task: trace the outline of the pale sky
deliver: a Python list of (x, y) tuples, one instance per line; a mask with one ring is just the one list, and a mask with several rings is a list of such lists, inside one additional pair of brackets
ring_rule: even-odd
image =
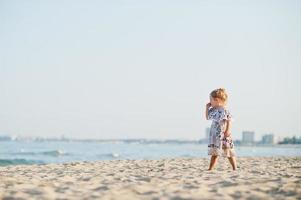
[(205, 120), (204, 109), (212, 90), (219, 87), (225, 87), (229, 94), (228, 108), (235, 119), (232, 131), (234, 139), (240, 139), (242, 130), (256, 131), (256, 139), (260, 139), (262, 134), (273, 133), (277, 136), (301, 136), (301, 68), (301, 1), (296, 0), (270, 1), (261, 0), (255, 1), (211, 1), (173, 1), (114, 0), (106, 1), (51, 1), (28, 1), (0, 0), (0, 134), (50, 137), (63, 135), (73, 138), (91, 138), (106, 139), (125, 138), (174, 139), (197, 139), (205, 137), (205, 128), (211, 123)]

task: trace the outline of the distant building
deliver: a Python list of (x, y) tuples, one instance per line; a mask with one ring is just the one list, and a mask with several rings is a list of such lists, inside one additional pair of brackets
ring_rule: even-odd
[(9, 136), (2, 135), (4, 136), (0, 136), (0, 141), (10, 141), (13, 139)]
[(262, 139), (261, 143), (264, 144), (275, 144), (275, 139), (274, 134), (266, 134), (262, 136)]
[(255, 141), (255, 132), (253, 131), (243, 131), (242, 134), (242, 143), (245, 144), (253, 144)]

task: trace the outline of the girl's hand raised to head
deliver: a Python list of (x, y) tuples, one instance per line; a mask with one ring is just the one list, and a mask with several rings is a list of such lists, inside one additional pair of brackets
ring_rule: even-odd
[(228, 131), (224, 132), (224, 137), (228, 137), (232, 134)]
[(211, 107), (211, 103), (210, 102), (206, 104), (206, 108), (209, 109)]

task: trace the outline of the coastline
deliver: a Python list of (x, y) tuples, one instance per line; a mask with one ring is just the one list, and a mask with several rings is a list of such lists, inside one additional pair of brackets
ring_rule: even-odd
[(132, 160), (116, 160), (94, 161), (73, 162), (61, 164), (49, 164), (15, 165), (0, 167), (0, 199), (18, 198), (19, 199), (80, 199), (235, 199), (240, 198), (245, 199), (249, 198), (256, 199), (301, 199), (301, 157), (288, 157), (279, 156), (275, 157), (238, 157), (237, 160), (238, 169), (233, 172), (227, 158), (219, 158), (216, 168), (212, 171), (207, 171), (209, 163), (209, 158), (187, 158), (183, 157), (164, 159), (158, 159), (146, 160), (142, 159)]

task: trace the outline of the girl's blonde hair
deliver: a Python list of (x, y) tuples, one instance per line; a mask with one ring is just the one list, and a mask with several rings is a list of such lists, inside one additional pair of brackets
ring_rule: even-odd
[(219, 88), (214, 90), (210, 93), (210, 96), (213, 98), (218, 98), (224, 102), (226, 102), (228, 98), (228, 96), (226, 90), (223, 88)]

